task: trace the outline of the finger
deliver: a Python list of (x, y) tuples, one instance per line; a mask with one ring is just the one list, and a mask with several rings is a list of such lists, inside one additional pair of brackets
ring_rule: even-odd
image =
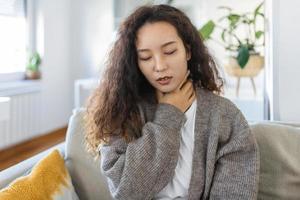
[(188, 88), (187, 86), (186, 92), (187, 96), (191, 96), (191, 95), (194, 91), (194, 89), (192, 84), (192, 82)]
[(182, 86), (181, 91), (184, 91), (182, 92), (187, 93), (187, 90), (188, 92), (190, 88), (193, 88), (192, 81), (191, 80), (187, 80), (185, 84)]
[(196, 97), (196, 95), (195, 91), (194, 91), (189, 98), (189, 99), (192, 103)]
[(176, 89), (179, 90), (180, 90), (185, 82), (186, 82), (187, 78), (190, 73), (190, 70), (187, 70), (187, 72), (182, 82), (180, 83), (178, 88)]

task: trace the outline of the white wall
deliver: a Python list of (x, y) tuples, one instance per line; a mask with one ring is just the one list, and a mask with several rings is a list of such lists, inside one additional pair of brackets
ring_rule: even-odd
[(74, 80), (93, 76), (98, 77), (99, 67), (105, 58), (106, 53), (111, 39), (113, 23), (113, 6), (112, 1), (84, 0), (37, 0), (35, 5), (36, 13), (37, 33), (36, 31), (37, 40), (36, 42), (37, 50), (41, 53), (42, 59), (41, 71), (42, 69), (41, 89), (43, 105), (41, 111), (43, 115), (42, 132), (46, 133), (55, 129), (63, 127), (67, 124), (74, 104)]
[(69, 67), (70, 66), (69, 47), (70, 42), (69, 37), (69, 19), (70, 21), (69, 13), (70, 1), (68, 0), (60, 1), (62, 0), (42, 0), (40, 1), (36, 1), (37, 23), (37, 50), (41, 53), (42, 59), (42, 64), (41, 68), (42, 72), (41, 86), (42, 100), (42, 109), (41, 111), (43, 115), (42, 126), (42, 132), (48, 132), (54, 129), (64, 127), (67, 123), (69, 117), (71, 113), (72, 103), (71, 90), (72, 86)]
[(273, 24), (269, 24), (273, 33), (272, 37), (273, 47), (273, 54), (272, 58), (273, 66), (274, 87), (273, 89), (274, 103), (272, 106), (275, 120), (290, 121), (300, 122), (300, 80), (299, 76), (300, 72), (300, 64), (299, 60), (300, 52), (299, 45), (300, 47), (300, 41), (299, 37), (300, 33), (300, 23), (298, 23), (300, 16), (299, 7), (300, 9), (300, 1), (288, 0), (283, 1), (277, 0), (266, 0), (271, 4), (272, 2), (272, 18)]
[(70, 37), (71, 41), (70, 48), (70, 62), (72, 70), (72, 75), (74, 79), (92, 77), (99, 76), (99, 71), (103, 69), (103, 64), (106, 58), (106, 54), (113, 37), (113, 1), (85, 0), (71, 0), (71, 12)]

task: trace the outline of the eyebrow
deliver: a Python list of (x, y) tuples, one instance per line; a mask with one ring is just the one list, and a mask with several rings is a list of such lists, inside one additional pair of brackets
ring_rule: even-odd
[[(170, 41), (168, 42), (163, 44), (161, 47), (164, 47), (174, 43), (176, 43), (176, 41)], [(136, 51), (140, 52), (149, 51), (149, 49), (139, 49)]]

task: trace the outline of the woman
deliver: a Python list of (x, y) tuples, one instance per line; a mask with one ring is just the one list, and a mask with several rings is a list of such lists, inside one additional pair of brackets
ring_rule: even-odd
[(86, 140), (89, 150), (93, 153), (100, 154), (102, 172), (106, 176), (112, 197), (116, 199), (219, 199), (256, 199), (258, 183), (259, 162), (257, 144), (242, 113), (228, 100), (218, 95), (221, 91), (223, 82), (219, 75), (214, 62), (203, 43), (196, 29), (184, 13), (177, 9), (167, 5), (141, 6), (125, 20), (118, 32), (118, 37), (110, 53), (107, 65), (107, 69), (99, 86), (95, 91), (88, 106), (86, 118), (87, 124)]

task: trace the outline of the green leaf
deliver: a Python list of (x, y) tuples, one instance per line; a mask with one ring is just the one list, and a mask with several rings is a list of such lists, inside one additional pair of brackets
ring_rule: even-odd
[(199, 32), (201, 35), (204, 41), (210, 38), (210, 36), (214, 30), (215, 26), (215, 23), (211, 20), (209, 21), (204, 25), (203, 25), (199, 31)]
[(221, 36), (222, 40), (222, 41), (226, 43), (225, 38), (226, 29), (225, 28), (222, 32)]
[(230, 25), (233, 26), (238, 22), (241, 16), (237, 14), (230, 14), (228, 17), (229, 22), (230, 20)]
[(262, 13), (258, 13), (258, 15), (262, 16), (264, 19), (264, 14)]
[(256, 17), (260, 12), (261, 7), (263, 6), (264, 2), (263, 2), (259, 4), (256, 8), (254, 12), (254, 17)]
[(247, 47), (243, 45), (244, 46), (241, 46), (238, 50), (238, 54), (237, 59), (238, 63), (242, 69), (245, 67), (249, 59), (249, 51)]
[(258, 39), (265, 33), (262, 31), (256, 31), (255, 34), (256, 39)]
[(28, 60), (27, 69), (33, 71), (38, 71), (39, 66), (41, 62), (41, 59), (38, 53), (36, 52), (30, 55)]
[(30, 62), (31, 62), (32, 65), (38, 65), (40, 61), (40, 59), (38, 55), (36, 54), (34, 54), (31, 58)]

